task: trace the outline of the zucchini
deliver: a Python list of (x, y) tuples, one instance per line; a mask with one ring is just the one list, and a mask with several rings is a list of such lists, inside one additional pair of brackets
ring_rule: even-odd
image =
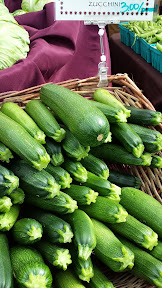
[(10, 197), (13, 204), (21, 204), (23, 203), (25, 198), (25, 194), (23, 190), (20, 188), (15, 189), (12, 193), (11, 191)]
[(70, 188), (65, 189), (64, 192), (68, 194), (70, 196), (75, 200), (77, 201), (78, 205), (90, 205), (91, 203), (95, 203), (96, 201), (97, 195), (98, 197), (98, 192), (96, 192), (88, 187), (72, 184), (71, 184)]
[(57, 288), (86, 288), (79, 279), (74, 273), (72, 270), (73, 269), (68, 269), (65, 271), (61, 271), (61, 270), (56, 273), (55, 278), (55, 283)]
[(32, 244), (38, 241), (42, 238), (43, 230), (42, 226), (39, 222), (34, 219), (30, 218), (22, 218), (16, 222), (12, 230), (14, 240), (20, 244), (25, 245)]
[(141, 157), (142, 154), (144, 150), (144, 146), (142, 140), (138, 134), (133, 130), (132, 126), (128, 126), (130, 125), (126, 123), (116, 123), (111, 125), (111, 129), (112, 133), (119, 142), (121, 142), (121, 143), (126, 150), (131, 153), (136, 157), (138, 158)]
[(117, 108), (121, 110), (126, 114), (126, 118), (130, 117), (130, 111), (118, 100), (108, 91), (105, 89), (100, 88), (95, 91), (93, 96), (94, 100), (98, 101), (99, 102), (103, 103), (115, 109), (116, 110)]
[(41, 101), (37, 100), (32, 100), (27, 103), (25, 108), (26, 112), (30, 115), (37, 124), (44, 132), (47, 136), (52, 138), (53, 139), (57, 142), (61, 142), (64, 138), (66, 133), (64, 129), (60, 127), (60, 126), (57, 121), (53, 115), (49, 110)]
[(19, 210), (20, 210), (18, 205), (13, 205), (8, 212), (1, 214), (0, 215), (0, 231), (9, 231), (14, 225), (17, 220), (17, 219), (19, 215)]
[(17, 176), (18, 176), (20, 180), (20, 184), (21, 188), (25, 191), (26, 194), (44, 198), (49, 199), (54, 197), (59, 194), (60, 190), (60, 186), (56, 181), (53, 176), (43, 169), (43, 170), (39, 171), (37, 170), (33, 167), (27, 162), (23, 160), (17, 160), (19, 161), (15, 161), (12, 165), (12, 169)]
[(0, 256), (1, 254), (0, 261), (0, 287), (8, 288), (12, 288), (14, 287), (13, 282), (13, 276), (11, 264), (9, 248), (7, 236), (3, 233), (0, 233)]
[(86, 212), (89, 216), (104, 222), (111, 223), (116, 223), (125, 222), (127, 218), (128, 214), (126, 210), (117, 202), (106, 198), (101, 196), (98, 196), (95, 203), (93, 203), (90, 205), (89, 206), (85, 205), (81, 207), (82, 210)]
[(91, 256), (90, 258), (89, 256), (87, 260), (84, 260), (78, 257), (77, 253), (75, 253), (76, 251), (71, 247), (70, 251), (72, 258), (72, 264), (73, 268), (79, 279), (80, 279), (89, 283), (90, 279), (94, 276), (93, 269), (93, 265), (91, 260)]
[(152, 250), (158, 243), (158, 235), (148, 226), (142, 223), (132, 216), (130, 215), (128, 215), (125, 222), (122, 223), (108, 224), (109, 228), (116, 233), (117, 233), (134, 242), (138, 245), (143, 247), (149, 250)]
[(151, 252), (150, 250), (150, 254), (161, 261), (162, 261), (162, 241), (158, 241), (158, 245), (156, 247), (155, 246)]
[(127, 239), (119, 237), (120, 241), (130, 249), (131, 249), (134, 254), (134, 266), (132, 270), (131, 271), (132, 273), (158, 287), (162, 287), (162, 262), (155, 258), (151, 255), (148, 253), (127, 240)]
[(59, 214), (63, 214), (72, 213), (78, 208), (77, 203), (77, 202), (70, 197), (70, 196), (65, 193), (61, 191), (60, 190), (60, 194), (50, 199), (45, 199), (29, 195), (26, 195), (25, 200), (28, 203), (32, 205), (42, 209), (45, 210), (58, 213)]
[(111, 169), (109, 169), (109, 181), (121, 187), (125, 187), (125, 185), (130, 186), (128, 187), (140, 188), (141, 184), (142, 184), (140, 178), (136, 177), (136, 176), (124, 173), (119, 172)]
[(43, 131), (41, 130), (40, 129), (33, 120), (18, 104), (11, 102), (7, 102), (3, 104), (1, 108), (1, 112), (2, 112), (9, 117), (19, 124), (24, 127), (24, 129), (28, 131), (29, 134), (42, 144), (46, 143), (45, 142), (45, 135)]
[(71, 227), (68, 223), (59, 217), (51, 213), (43, 211), (44, 210), (38, 209), (32, 209), (29, 214), (30, 215), (35, 219), (41, 223), (43, 227), (43, 233), (48, 241), (49, 241), (54, 244), (57, 243), (68, 243), (72, 242), (73, 234)]
[(22, 159), (26, 160), (32, 164), (36, 169), (41, 170), (47, 166), (50, 160), (50, 157), (43, 146), (36, 140), (19, 124), (1, 112), (0, 113), (0, 141), (22, 158)]
[(107, 118), (109, 122), (110, 123), (127, 122), (127, 118), (128, 116), (125, 112), (121, 107), (112, 107), (106, 104), (98, 102), (99, 101), (92, 101), (92, 104), (97, 107), (97, 108), (103, 112), (103, 113)]
[(83, 147), (85, 146), (81, 145), (77, 138), (70, 132), (71, 131), (65, 128), (66, 129), (66, 133), (64, 141), (62, 142), (62, 146), (65, 151), (67, 156), (76, 160), (76, 161), (80, 161), (83, 158), (87, 156), (90, 149), (90, 146)]
[(56, 114), (69, 129), (82, 145), (87, 146), (94, 146), (99, 145), (104, 142), (105, 142), (109, 132), (109, 125), (108, 121), (106, 117), (98, 108), (94, 107), (90, 101), (76, 93), (58, 85), (51, 84), (47, 84), (41, 88), (40, 93), (40, 99), (56, 113)]
[(49, 163), (45, 170), (53, 176), (57, 182), (61, 187), (61, 189), (69, 188), (72, 181), (72, 178), (71, 178), (69, 173), (66, 170), (59, 166), (57, 167), (55, 167)]
[(4, 162), (9, 163), (11, 159), (15, 158), (14, 157), (12, 153), (9, 148), (5, 147), (7, 146), (5, 145), (4, 144), (0, 142), (0, 161)]
[(64, 157), (62, 153), (62, 148), (60, 144), (60, 143), (54, 141), (54, 140), (47, 137), (46, 140), (46, 142), (45, 147), (47, 152), (50, 156), (51, 158), (51, 162), (54, 166), (58, 166), (62, 164), (64, 161)]
[(139, 125), (133, 124), (127, 124), (139, 135), (143, 142), (145, 147), (145, 150), (150, 153), (154, 153), (159, 151), (162, 150), (162, 134), (159, 132), (155, 130), (144, 127)]
[(77, 250), (77, 253), (78, 257), (84, 260), (87, 260), (91, 254), (96, 245), (96, 239), (92, 222), (89, 216), (83, 211), (79, 209), (76, 209), (73, 214), (70, 214), (66, 215), (66, 221), (70, 223), (71, 226), (74, 234), (74, 244)]
[(92, 149), (91, 148), (91, 153), (95, 156), (109, 163), (120, 163), (129, 165), (133, 165), (140, 166), (138, 165), (145, 166), (150, 166), (152, 158), (151, 154), (149, 153), (143, 153), (140, 158), (135, 157), (132, 153), (130, 153), (123, 147), (122, 146), (110, 143), (108, 144), (103, 144), (99, 146)]
[(89, 283), (89, 286), (87, 287), (94, 288), (115, 288), (111, 281), (107, 278), (101, 269), (95, 264), (93, 264), (93, 267), (94, 275), (91, 279)]
[(44, 288), (51, 288), (52, 282), (52, 275), (48, 266), (44, 264), (43, 258), (42, 257), (38, 251), (32, 248), (27, 247), (23, 246), (20, 246), (16, 247), (12, 247), (11, 250), (11, 261), (14, 275), (19, 286), (20, 287), (30, 287), (35, 288), (39, 287)]
[(0, 197), (7, 195), (8, 195), (15, 189), (19, 186), (19, 178), (17, 176), (16, 177), (12, 171), (1, 165), (0, 166)]
[(150, 166), (154, 168), (158, 168), (161, 169), (162, 167), (162, 157), (157, 155), (152, 155), (152, 159), (151, 164)]
[(50, 242), (43, 240), (41, 240), (37, 245), (37, 249), (39, 250), (41, 254), (47, 262), (53, 265), (58, 268), (62, 269), (65, 271), (68, 267), (68, 265), (72, 263), (71, 256), (68, 249), (62, 247), (55, 244), (51, 244)]
[(155, 199), (151, 196), (138, 189), (129, 187), (124, 187), (122, 188), (121, 199), (121, 205), (123, 205), (128, 212), (130, 214), (145, 224), (153, 229), (159, 236), (162, 240), (162, 228), (161, 230), (162, 224), (162, 205)]
[(5, 196), (4, 195), (1, 199), (0, 197), (0, 213), (5, 213), (9, 211), (12, 205), (11, 199), (9, 197)]
[(89, 153), (88, 156), (82, 159), (81, 160), (82, 165), (89, 171), (106, 180), (108, 179), (109, 175), (109, 169), (105, 162), (96, 157)]
[(96, 220), (92, 219), (93, 226), (94, 226), (97, 243), (95, 249), (94, 248), (95, 256), (112, 270), (115, 272), (120, 272), (126, 269), (127, 268), (132, 269), (132, 268), (134, 264), (134, 256), (133, 252), (119, 241), (119, 240), (113, 233), (109, 228), (102, 223)]
[(162, 113), (160, 112), (147, 109), (143, 109), (135, 107), (129, 106), (125, 106), (127, 109), (131, 111), (130, 117), (128, 118), (128, 122), (136, 124), (143, 125), (152, 126), (160, 124), (162, 121)]
[(87, 181), (87, 171), (85, 167), (80, 163), (82, 162), (78, 162), (78, 161), (66, 158), (63, 164), (61, 165), (65, 168), (64, 169), (68, 171), (72, 177), (72, 178), (78, 182), (83, 182)]
[(82, 185), (89, 187), (98, 192), (100, 196), (108, 197), (109, 199), (118, 201), (120, 200), (121, 188), (118, 186), (114, 184), (107, 180), (103, 179), (96, 175), (88, 171), (87, 170), (87, 175), (88, 177), (86, 181), (87, 182), (82, 183)]

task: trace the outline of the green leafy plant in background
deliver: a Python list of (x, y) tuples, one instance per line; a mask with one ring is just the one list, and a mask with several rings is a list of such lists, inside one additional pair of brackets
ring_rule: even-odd
[(48, 3), (53, 2), (52, 0), (22, 0), (21, 6), (22, 10), (23, 10), (27, 12), (33, 12), (43, 10), (44, 5)]
[(18, 60), (26, 58), (29, 51), (29, 42), (30, 44), (29, 36), (28, 32), (21, 26), (20, 26), (9, 11), (7, 7), (1, 3), (0, 4), (0, 70), (2, 70), (12, 66)]

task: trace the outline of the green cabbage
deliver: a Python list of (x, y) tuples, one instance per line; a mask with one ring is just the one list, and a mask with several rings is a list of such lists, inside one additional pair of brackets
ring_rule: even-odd
[(19, 10), (15, 10), (12, 14), (14, 17), (17, 16), (22, 15), (27, 13), (27, 12), (21, 9), (17, 9)]
[(10, 13), (9, 12), (8, 8), (4, 5), (1, 3), (0, 4), (0, 21), (6, 21), (14, 23), (17, 23), (12, 14)]
[[(18, 60), (26, 58), (29, 51), (29, 42), (30, 44), (29, 36), (28, 32), (21, 26), (17, 23), (13, 16), (4, 5), (0, 4), (0, 66), (0, 70), (10, 67)], [(1, 7), (2, 5), (3, 7), (2, 9)]]
[(4, 0), (0, 0), (0, 4), (3, 4), (4, 6)]
[(29, 12), (33, 12), (42, 10), (45, 4), (46, 4), (54, 1), (50, 0), (22, 0), (21, 6), (22, 10)]

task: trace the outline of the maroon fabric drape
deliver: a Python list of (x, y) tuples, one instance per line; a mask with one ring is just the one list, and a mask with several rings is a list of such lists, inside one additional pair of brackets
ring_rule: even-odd
[[(55, 21), (54, 17), (55, 3), (48, 3), (42, 11), (34, 12), (15, 17), (18, 23), (24, 27), (29, 33), (30, 37), (30, 51), (27, 58), (19, 61), (9, 68), (0, 71), (0, 92), (20, 90), (51, 81), (55, 83), (61, 81), (78, 78), (82, 79), (87, 77), (96, 76), (98, 72), (98, 64), (100, 61), (100, 42), (98, 32), (98, 27), (94, 25), (86, 25), (81, 21)], [(109, 74), (111, 74), (111, 66), (108, 39), (105, 31), (104, 40), (105, 53), (107, 57), (107, 64), (109, 68)], [(11, 12), (20, 8), (21, 1), (15, 0), (6, 0), (5, 3)]]

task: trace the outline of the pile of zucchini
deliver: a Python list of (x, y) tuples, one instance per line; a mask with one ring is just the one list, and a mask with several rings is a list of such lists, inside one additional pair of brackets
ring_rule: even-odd
[(114, 288), (113, 284), (100, 267), (104, 265), (114, 272), (129, 271), (137, 276), (158, 287), (162, 287), (162, 206), (157, 200), (140, 190), (141, 182), (139, 178), (110, 169), (109, 163), (119, 163), (131, 165), (141, 165), (162, 168), (162, 157), (156, 153), (162, 150), (162, 136), (160, 132), (148, 127), (157, 125), (162, 122), (162, 114), (158, 112), (125, 106), (106, 90), (102, 89), (97, 89), (94, 94), (94, 101), (90, 101), (76, 93), (60, 86), (52, 84), (47, 84), (40, 89), (40, 100), (30, 100), (24, 110), (15, 103), (7, 102), (2, 105), (0, 113), (0, 253), (0, 287), (9, 288), (15, 287), (46, 288), (54, 287), (59, 288)]

